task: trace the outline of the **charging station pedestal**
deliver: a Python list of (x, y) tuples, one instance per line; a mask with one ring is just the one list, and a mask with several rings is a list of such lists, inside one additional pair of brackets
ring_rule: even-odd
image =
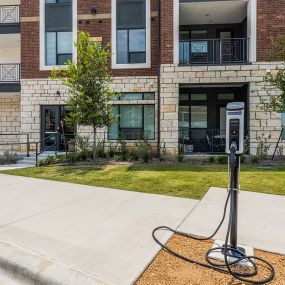
[[(238, 197), (240, 186), (239, 188), (240, 180), (239, 182), (240, 170), (240, 155), (242, 155), (244, 151), (244, 112), (245, 104), (237, 102), (239, 103), (229, 103), (227, 106), (226, 133), (226, 152), (229, 157), (229, 180), (228, 191), (231, 191), (230, 204), (230, 219), (231, 223), (230, 232), (229, 243), (227, 246), (227, 254), (225, 250), (213, 251), (208, 257), (220, 260), (225, 260), (225, 254), (229, 255), (228, 259), (229, 264), (242, 257), (236, 250), (248, 256), (253, 256), (253, 248), (239, 245), (237, 240), (238, 224)], [(225, 242), (223, 241), (216, 240), (212, 248), (218, 247), (225, 248)], [(250, 262), (244, 260), (239, 263), (239, 265), (252, 266)]]

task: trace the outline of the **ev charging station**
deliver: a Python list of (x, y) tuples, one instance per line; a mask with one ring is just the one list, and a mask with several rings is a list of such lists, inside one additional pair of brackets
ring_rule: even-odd
[[(239, 281), (246, 282), (253, 284), (264, 284), (273, 280), (275, 275), (274, 267), (267, 261), (253, 255), (253, 248), (245, 246), (238, 246), (238, 197), (240, 189), (240, 157), (244, 152), (244, 130), (245, 104), (241, 102), (236, 102), (227, 104), (226, 129), (226, 147), (225, 151), (228, 155), (229, 176), (228, 193), (224, 208), (223, 216), (219, 224), (213, 234), (208, 237), (201, 237), (177, 231), (165, 226), (160, 226), (153, 230), (152, 237), (164, 250), (176, 257), (188, 262), (207, 268), (213, 269), (223, 273), (230, 274)], [(155, 233), (161, 230), (169, 231), (175, 234), (200, 241), (211, 240), (219, 231), (225, 220), (227, 208), (230, 202), (230, 211), (226, 237), (224, 241), (215, 241), (213, 247), (205, 253), (205, 258), (207, 263), (200, 262), (182, 255), (160, 242)], [(261, 280), (253, 280), (254, 276), (258, 275), (258, 264), (253, 260), (257, 260), (262, 263), (268, 268), (269, 276)]]

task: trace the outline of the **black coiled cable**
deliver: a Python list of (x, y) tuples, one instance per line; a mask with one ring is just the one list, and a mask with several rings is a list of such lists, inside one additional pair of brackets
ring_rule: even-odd
[[(172, 250), (172, 249), (160, 242), (155, 233), (161, 230), (166, 230), (171, 232), (177, 235), (189, 238), (196, 240), (204, 241), (212, 239), (217, 233), (220, 229), (225, 220), (228, 203), (232, 194), (235, 190), (232, 186), (228, 193), (223, 212), (223, 216), (218, 226), (212, 235), (208, 237), (204, 238), (174, 230), (166, 226), (160, 226), (153, 230), (152, 235), (153, 239), (167, 252), (178, 258), (179, 258), (187, 262), (195, 264), (200, 266), (219, 271), (223, 273), (232, 275), (235, 278), (240, 281), (249, 283), (254, 284), (265, 284), (273, 280), (275, 276), (275, 271), (273, 266), (267, 261), (261, 258), (253, 256), (248, 256), (244, 253), (234, 248), (228, 246), (229, 238), (231, 229), (232, 221), (232, 209), (231, 207), (230, 217), (228, 225), (225, 243), (224, 247), (216, 247), (209, 250), (205, 253), (205, 258), (208, 263), (203, 263), (189, 258)], [(255, 277), (258, 273), (258, 267), (254, 260), (257, 260), (262, 263), (269, 269), (270, 275), (262, 280), (258, 280), (248, 279), (251, 277)], [(237, 272), (232, 269), (232, 266), (237, 265), (242, 261), (246, 261), (252, 264), (252, 268), (250, 272), (243, 273), (241, 272)], [(216, 263), (210, 258), (210, 254), (216, 251), (224, 252), (224, 256), (225, 258), (224, 263)], [(230, 158), (231, 168), (231, 180), (233, 177), (233, 161), (235, 158), (235, 154), (232, 153)], [(234, 257), (234, 261), (229, 263), (228, 259), (230, 257)], [(241, 257), (239, 258), (230, 254), (233, 252), (237, 254)]]

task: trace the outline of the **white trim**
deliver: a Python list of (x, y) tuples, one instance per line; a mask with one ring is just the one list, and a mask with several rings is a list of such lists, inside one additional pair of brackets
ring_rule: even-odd
[(175, 65), (179, 65), (179, 19), (180, 15), (179, 10), (179, 0), (173, 0), (173, 62)]
[[(39, 30), (40, 36), (40, 55), (39, 53), (40, 59), (40, 70), (43, 71), (47, 71), (52, 70), (56, 67), (59, 68), (63, 68), (66, 66), (64, 65), (47, 66), (45, 63), (45, 12), (45, 0), (40, 0), (40, 32)], [(77, 0), (72, 0), (72, 9), (73, 25), (72, 29), (73, 35), (73, 43), (76, 41), (77, 37)], [(77, 59), (77, 51), (75, 47), (73, 45), (73, 60), (76, 61)]]
[(116, 18), (116, 6), (117, 0), (112, 0), (112, 9), (111, 7), (112, 13), (112, 26), (111, 24), (112, 30), (112, 69), (132, 69), (147, 68), (151, 68), (151, 9), (150, 0), (146, 0), (146, 63), (138, 64), (118, 64), (116, 63), (117, 59), (117, 50), (116, 48), (117, 44), (116, 33), (117, 35)]
[(247, 26), (247, 35), (249, 39), (249, 61), (252, 62), (256, 62), (256, 56), (257, 42), (256, 38), (258, 37), (256, 35), (257, 31), (257, 0), (249, 0), (248, 2), (247, 17), (248, 21)]

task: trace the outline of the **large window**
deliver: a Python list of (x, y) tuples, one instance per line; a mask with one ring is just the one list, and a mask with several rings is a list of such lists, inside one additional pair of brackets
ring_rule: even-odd
[(62, 65), (66, 64), (68, 60), (72, 60), (73, 41), (72, 22), (72, 0), (45, 0), (45, 24), (44, 22), (45, 30), (45, 65), (47, 66)]
[(140, 139), (144, 137), (150, 140), (154, 139), (155, 135), (155, 109), (154, 105), (113, 105), (113, 112), (118, 118), (117, 122), (112, 125), (109, 129), (109, 140), (116, 140), (120, 138), (123, 138), (127, 140), (135, 140)]
[(151, 67), (150, 56), (151, 51), (150, 40), (151, 36), (150, 23), (151, 19), (150, 12), (150, 0), (112, 0), (112, 43), (113, 41), (112, 50), (113, 54), (112, 61), (112, 68), (147, 68)]

